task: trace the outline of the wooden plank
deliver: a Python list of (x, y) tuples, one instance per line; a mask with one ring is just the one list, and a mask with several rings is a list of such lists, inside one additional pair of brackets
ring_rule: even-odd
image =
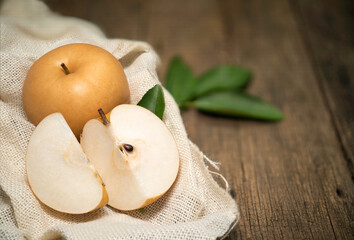
[(319, 1), (305, 1), (293, 1), (293, 8), (297, 17), (304, 42), (311, 58), (313, 67), (315, 71), (328, 108), (331, 114), (334, 123), (338, 138), (343, 148), (343, 152), (354, 181), (354, 169), (353, 165), (354, 157), (354, 83), (354, 32), (353, 28), (354, 18), (354, 1), (348, 1), (323, 0)]
[(221, 171), (231, 185), (232, 191), (240, 207), (242, 217), (240, 223), (227, 239), (349, 239), (354, 235), (351, 228), (353, 213), (352, 207), (353, 187), (351, 175), (342, 151), (342, 144), (338, 141), (336, 127), (333, 123), (331, 113), (318, 80), (318, 75), (312, 64), (312, 54), (302, 41), (303, 34), (300, 21), (293, 5), (286, 1), (237, 0), (233, 1), (195, 0), (145, 1), (84, 1), (78, 2), (50, 0), (49, 5), (63, 14), (77, 16), (91, 21), (103, 28), (109, 37), (121, 37), (147, 41), (155, 47), (162, 61), (160, 76), (164, 78), (168, 61), (172, 55), (178, 54), (185, 58), (197, 73), (219, 63), (229, 63), (238, 64), (251, 68), (254, 72), (254, 79), (249, 91), (280, 107), (286, 115), (286, 119), (280, 123), (273, 123), (228, 119), (209, 116), (190, 110), (182, 114), (190, 137), (210, 158), (222, 162)]
[[(291, 239), (334, 239), (340, 236), (344, 238), (351, 238), (351, 214), (350, 201), (353, 195), (353, 186), (341, 152), (341, 147), (336, 140), (336, 133), (332, 126), (331, 117), (327, 109), (306, 51), (298, 33), (298, 26), (292, 16), (292, 9), (286, 2), (272, 1), (248, 1), (224, 6), (224, 14), (231, 16), (227, 21), (233, 20), (233, 34), (230, 38), (242, 36), (235, 46), (235, 52), (243, 56), (244, 62), (251, 61), (258, 76), (263, 78), (256, 78), (252, 90), (261, 96), (265, 96), (273, 102), (277, 102), (285, 112), (287, 117), (285, 121), (276, 126), (268, 126), (269, 130), (273, 127), (273, 132), (265, 133), (261, 129), (251, 134), (255, 155), (243, 155), (244, 161), (253, 161), (249, 169), (256, 174), (251, 179), (259, 179), (256, 190), (251, 184), (251, 200), (247, 199), (248, 204), (259, 205), (252, 210), (264, 217), (255, 222), (257, 227), (250, 228), (251, 234), (246, 236), (253, 237), (256, 230), (257, 238), (272, 238), (270, 233), (275, 234), (274, 238)], [(342, 188), (349, 190), (348, 198), (343, 199), (335, 193), (337, 189)], [(262, 141), (258, 140), (260, 136), (264, 136)], [(258, 195), (265, 197), (257, 200)], [(235, 235), (242, 236), (242, 232)]]
[[(354, 74), (354, 32), (353, 27), (354, 17), (353, 13), (354, 7), (354, 1), (348, 1), (320, 0), (322, 1), (293, 1), (292, 4), (295, 15), (298, 21), (299, 28), (319, 84), (326, 105), (331, 115), (331, 119), (342, 151), (342, 155), (347, 164), (347, 167), (351, 175), (351, 181), (354, 181), (353, 153), (354, 149), (354, 86), (353, 82)], [(353, 224), (354, 214), (353, 205), (353, 196), (351, 190), (349, 195), (346, 188), (338, 186), (336, 191), (338, 196), (341, 197), (348, 214), (349, 219), (349, 223)], [(343, 228), (342, 221), (333, 222), (333, 229)], [(349, 237), (342, 232), (338, 232), (337, 237), (345, 239)], [(328, 211), (336, 215), (335, 209), (328, 208)], [(351, 237), (354, 235), (353, 225), (352, 224)]]
[[(307, 49), (303, 46), (291, 8), (286, 2), (272, 1), (262, 1), (230, 2), (223, 7), (223, 15), (229, 16), (226, 20), (228, 25), (232, 25), (232, 34), (229, 39), (234, 39), (234, 53), (241, 55), (245, 64), (252, 64), (256, 72), (256, 78), (251, 90), (275, 103), (283, 109), (287, 116), (285, 121), (278, 125), (266, 126), (266, 129), (249, 130), (243, 137), (251, 138), (249, 150), (254, 149), (252, 155), (246, 150), (241, 159), (246, 162), (238, 167), (245, 169), (245, 183), (234, 188), (244, 187), (249, 196), (245, 201), (247, 205), (256, 206), (246, 212), (248, 220), (254, 217), (252, 213), (263, 216), (247, 224), (249, 228), (247, 237), (293, 239), (334, 239), (338, 237), (351, 238), (351, 213), (350, 203), (353, 196), (353, 186), (341, 150), (341, 146), (337, 141), (335, 131), (320, 88), (308, 57)], [(345, 200), (336, 194), (337, 189), (347, 189)], [(254, 179), (258, 179), (257, 184), (246, 184)], [(240, 231), (234, 235), (244, 237)], [(245, 129), (244, 125), (241, 131)]]

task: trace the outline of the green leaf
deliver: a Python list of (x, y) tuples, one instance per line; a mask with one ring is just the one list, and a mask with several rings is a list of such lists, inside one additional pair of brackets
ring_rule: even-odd
[(137, 105), (141, 106), (151, 111), (161, 119), (163, 118), (164, 108), (165, 110), (165, 104), (163, 91), (161, 86), (159, 85), (155, 85), (155, 86), (148, 90), (144, 95)]
[(167, 72), (165, 85), (167, 90), (170, 92), (179, 106), (182, 106), (184, 102), (191, 100), (196, 82), (196, 80), (192, 71), (190, 68), (180, 57), (176, 56), (171, 61)]
[(213, 68), (201, 75), (198, 79), (198, 84), (194, 91), (194, 98), (199, 97), (207, 94), (214, 91), (233, 90), (242, 88), (247, 85), (251, 77), (251, 71), (240, 67), (228, 65), (222, 65)]
[(218, 93), (213, 93), (200, 98), (191, 103), (191, 105), (195, 106), (198, 110), (219, 115), (229, 116), (234, 117), (243, 117), (257, 119), (261, 120), (276, 121), (282, 120), (284, 116), (278, 109), (262, 100), (242, 92), (216, 92)]

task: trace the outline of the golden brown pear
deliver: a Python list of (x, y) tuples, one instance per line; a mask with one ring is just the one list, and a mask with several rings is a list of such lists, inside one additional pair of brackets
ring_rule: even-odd
[(61, 112), (77, 138), (79, 137), (85, 123), (89, 120), (97, 117), (97, 109), (101, 108), (106, 112), (110, 112), (116, 105), (130, 102), (130, 93), (128, 83), (123, 68), (117, 59), (109, 52), (99, 47), (89, 44), (78, 43), (74, 44), (70, 44), (59, 47), (47, 53), (38, 59), (31, 67), (24, 82), (22, 96), (24, 110), (29, 120), (36, 125), (49, 114), (57, 112)]

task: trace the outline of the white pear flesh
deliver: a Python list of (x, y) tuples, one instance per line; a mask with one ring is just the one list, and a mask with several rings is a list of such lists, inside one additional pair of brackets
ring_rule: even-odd
[[(150, 111), (137, 105), (124, 104), (118, 106), (113, 109), (110, 115), (110, 123), (106, 125), (99, 121), (94, 119), (86, 123), (83, 130), (81, 138), (81, 145), (86, 155), (101, 177), (105, 185), (109, 198), (108, 204), (113, 207), (120, 210), (132, 210), (141, 208), (155, 201), (168, 191), (176, 179), (179, 167), (179, 155), (176, 143), (172, 135), (164, 123), (154, 114)], [(133, 146), (133, 150), (130, 152), (124, 148), (124, 143)]]
[(76, 214), (86, 213), (99, 208), (107, 203), (107, 195), (101, 180), (92, 166), (88, 161), (79, 143), (66, 122), (63, 116), (59, 113), (54, 113), (43, 119), (35, 129), (31, 137), (27, 148), (26, 159), (26, 164), (28, 181), (33, 192), (38, 199), (46, 205), (60, 212)]

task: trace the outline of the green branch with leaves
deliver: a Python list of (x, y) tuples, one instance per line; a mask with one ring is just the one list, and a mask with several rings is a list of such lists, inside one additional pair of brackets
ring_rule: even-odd
[(250, 70), (241, 67), (230, 65), (223, 65), (217, 66), (207, 71), (199, 76), (195, 76), (189, 66), (179, 57), (174, 57), (171, 61), (167, 71), (165, 84), (166, 88), (171, 94), (181, 109), (193, 107), (203, 112), (230, 117), (239, 117), (270, 121), (281, 121), (284, 117), (283, 113), (275, 107), (257, 97), (251, 95), (245, 92), (246, 87), (250, 80), (252, 75)]

